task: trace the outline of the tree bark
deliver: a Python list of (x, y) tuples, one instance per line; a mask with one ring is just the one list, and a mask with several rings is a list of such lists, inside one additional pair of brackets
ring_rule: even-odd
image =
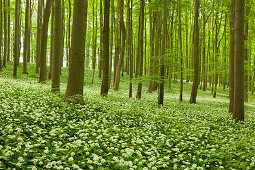
[(41, 56), (40, 63), (40, 70), (39, 83), (47, 84), (47, 67), (46, 62), (47, 56), (46, 58), (47, 49), (47, 45), (48, 29), (48, 25), (51, 12), (52, 0), (47, 0), (46, 2), (46, 6), (44, 10), (43, 19), (42, 31), (41, 42), (41, 48), (40, 53), (41, 51), (40, 58)]
[(234, 59), (234, 101), (233, 116), (233, 120), (237, 122), (244, 121), (244, 7), (245, 1), (243, 0), (236, 0), (235, 11), (235, 38)]
[(142, 84), (141, 80), (143, 72), (143, 40), (144, 24), (144, 7), (145, 3), (144, 0), (140, 0), (140, 10), (139, 29), (138, 38), (139, 48), (137, 57), (139, 58), (139, 63), (136, 63), (139, 65), (138, 70), (138, 77), (140, 80), (140, 82), (138, 82), (137, 94), (136, 97), (137, 99), (141, 99), (142, 91)]
[[(246, 0), (246, 14), (245, 27), (245, 31), (244, 36), (246, 44), (245, 46), (244, 53), (245, 64), (248, 68), (248, 47), (247, 49), (248, 42), (247, 44), (249, 33), (249, 18), (248, 20), (249, 16), (250, 8), (249, 4), (250, 6), (249, 0)], [(249, 70), (245, 69), (244, 86), (244, 101), (247, 102), (248, 102), (248, 71)]]
[(182, 103), (183, 97), (183, 58), (182, 43), (182, 36), (181, 21), (181, 13), (180, 0), (178, 0), (178, 28), (179, 32), (178, 30), (179, 36), (179, 48), (180, 64), (180, 92), (179, 101), (181, 101)]
[(43, 1), (42, 0), (38, 0), (38, 8), (37, 12), (38, 10), (37, 17), (37, 38), (36, 53), (36, 69), (35, 73), (37, 73), (38, 75), (39, 71), (40, 63), (41, 46), (41, 42), (42, 28), (42, 5)]
[(20, 20), (19, 16), (20, 2), (19, 0), (15, 0), (15, 33), (14, 48), (14, 63), (13, 76), (16, 77), (17, 77), (17, 73), (18, 59), (19, 43), (19, 30), (20, 32), (19, 28)]
[(4, 0), (4, 10), (3, 8), (4, 16), (4, 52), (3, 63), (3, 67), (6, 67), (7, 55), (7, 46), (8, 48), (7, 44), (7, 40), (8, 32), (6, 31), (8, 31), (7, 27), (8, 29), (7, 25), (8, 27), (7, 22), (8, 24), (7, 19), (7, 0)]
[(151, 93), (153, 92), (153, 81), (152, 81), (154, 73), (154, 39), (155, 35), (154, 37), (155, 30), (154, 27), (155, 29), (154, 19), (155, 21), (154, 16), (152, 11), (152, 7), (150, 7), (149, 11), (150, 29), (150, 61), (149, 74), (150, 78), (148, 88), (148, 92)]
[(194, 72), (193, 81), (192, 90), (191, 94), (190, 101), (191, 104), (196, 103), (197, 92), (200, 78), (200, 59), (199, 42), (199, 23), (198, 19), (199, 15), (199, 0), (195, 0), (195, 8), (194, 25), (194, 52), (193, 56), (194, 64)]
[[(97, 0), (96, 0), (95, 7), (96, 5), (96, 10), (94, 10), (94, 4), (93, 7), (93, 47), (92, 51), (93, 49), (92, 56), (92, 67), (93, 71), (92, 76), (92, 84), (94, 83), (94, 79), (96, 64), (96, 52), (97, 46), (96, 48), (97, 44)], [(96, 16), (95, 14), (96, 12)]]
[(25, 34), (24, 38), (23, 53), (23, 74), (28, 74), (27, 69), (27, 61), (28, 49), (29, 45), (28, 47), (29, 37), (29, 11), (30, 13), (29, 9), (30, 5), (29, 1), (31, 0), (26, 0), (25, 15)]
[(2, 0), (0, 0), (0, 72), (2, 72)]
[(87, 17), (87, 13), (88, 1), (86, 0), (74, 0), (73, 19), (72, 40), (70, 58), (69, 72), (68, 79), (67, 88), (65, 93), (64, 100), (66, 102), (70, 102), (76, 104), (84, 104), (83, 96), (84, 74), (84, 65), (85, 47), (86, 37)]
[(59, 93), (60, 91), (60, 81), (61, 63), (61, 59), (63, 55), (63, 49), (62, 51), (63, 46), (62, 45), (63, 37), (63, 33), (62, 14), (62, 7), (61, 0), (55, 0), (55, 11), (54, 9), (55, 15), (53, 16), (52, 14), (52, 18), (54, 17), (54, 39), (54, 48), (53, 52), (54, 52), (53, 58), (52, 69), (52, 92), (55, 93)]
[(162, 44), (162, 55), (160, 61), (160, 79), (159, 92), (158, 103), (159, 105), (163, 105), (164, 97), (164, 77), (165, 69), (164, 60), (166, 48), (166, 39), (167, 33), (166, 35), (167, 31), (167, 0), (164, 0), (163, 3), (164, 4), (163, 7), (163, 27)]
[(123, 0), (119, 0), (118, 7), (120, 12), (119, 17), (120, 15), (120, 20), (119, 18), (120, 24), (118, 25), (120, 25), (122, 36), (121, 51), (120, 55), (116, 69), (116, 76), (114, 86), (114, 90), (117, 91), (119, 90), (120, 76), (121, 69), (124, 59), (125, 46), (126, 36), (126, 31), (124, 22), (123, 13), (124, 6), (124, 2)]
[(229, 64), (229, 95), (230, 101), (229, 108), (229, 112), (233, 113), (234, 101), (234, 58), (235, 38), (235, 29), (234, 31), (235, 24), (234, 26), (235, 20), (235, 7), (236, 3), (234, 2), (237, 0), (231, 0), (231, 14), (230, 31), (230, 47)]
[(103, 38), (103, 56), (102, 54), (103, 60), (103, 76), (101, 88), (101, 95), (103, 96), (107, 96), (109, 88), (108, 89), (109, 81), (109, 20), (110, 6), (110, 2), (109, 0), (105, 0), (104, 3), (104, 21)]
[(51, 37), (50, 42), (51, 40), (50, 47), (50, 60), (49, 65), (50, 63), (49, 72), (48, 79), (51, 79), (52, 77), (52, 71), (53, 67), (52, 69), (54, 54), (54, 45), (55, 33), (54, 29), (55, 25), (54, 26), (55, 20), (55, 1), (52, 2), (51, 13), (52, 11), (51, 18), (51, 28), (50, 32), (51, 36), (50, 39)]

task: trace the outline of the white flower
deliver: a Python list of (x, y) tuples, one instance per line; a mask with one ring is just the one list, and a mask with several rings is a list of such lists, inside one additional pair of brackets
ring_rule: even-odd
[(73, 152), (71, 152), (71, 156), (74, 156), (76, 154)]
[(93, 159), (95, 162), (98, 162), (100, 158), (99, 157), (98, 155), (94, 154)]
[(23, 157), (19, 157), (18, 160), (20, 162), (24, 162), (24, 161)]
[(75, 169), (79, 169), (79, 166), (75, 164), (74, 164), (71, 166)]
[(69, 157), (68, 161), (71, 162), (74, 160), (73, 157)]
[(38, 169), (34, 166), (33, 165), (32, 170), (36, 170)]

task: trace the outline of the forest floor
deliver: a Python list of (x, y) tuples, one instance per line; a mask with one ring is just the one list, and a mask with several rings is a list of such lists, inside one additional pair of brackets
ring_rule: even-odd
[[(22, 75), (21, 67), (20, 65), (18, 78), (12, 78), (12, 64), (8, 63), (7, 67), (0, 75), (0, 169), (12, 168), (23, 169), (131, 169), (249, 169), (255, 169), (255, 97), (251, 98), (249, 103), (245, 107), (245, 123), (234, 123), (228, 111), (228, 92), (220, 88), (216, 99), (212, 98), (210, 88), (206, 92), (198, 91), (197, 104), (192, 105), (188, 102), (190, 97), (191, 83), (184, 83), (184, 102), (180, 103), (178, 99), (179, 95), (179, 82), (173, 82), (172, 89), (168, 89), (166, 84), (165, 104), (162, 108), (157, 106), (157, 92), (150, 94), (146, 93), (148, 83), (144, 83), (141, 101), (128, 98), (128, 75), (124, 76), (120, 85), (120, 89), (117, 93), (110, 89), (108, 98), (100, 98), (100, 88), (101, 82), (96, 75), (95, 83), (91, 85), (91, 70), (85, 70), (85, 85), (84, 89), (85, 105), (73, 105), (62, 102), (67, 80), (67, 69), (63, 68), (61, 80), (61, 91), (60, 95), (51, 94), (51, 83), (44, 85), (38, 83), (38, 75), (34, 74), (34, 65), (28, 65), (29, 75)], [(134, 85), (134, 96), (138, 86)]]

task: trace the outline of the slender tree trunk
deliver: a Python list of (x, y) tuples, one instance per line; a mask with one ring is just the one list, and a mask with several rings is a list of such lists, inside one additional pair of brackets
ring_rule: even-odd
[(73, 20), (72, 39), (70, 58), (69, 72), (68, 79), (67, 87), (64, 98), (64, 101), (69, 102), (76, 104), (84, 104), (83, 97), (84, 75), (84, 65), (85, 47), (86, 35), (87, 19), (87, 15), (88, 1), (86, 0), (74, 0)]
[(66, 34), (67, 37), (66, 44), (66, 54), (67, 66), (69, 66), (70, 51), (71, 45), (71, 17), (72, 9), (71, 2), (72, 1), (68, 0), (68, 8), (69, 6), (68, 15), (68, 25), (67, 30), (68, 28), (67, 32), (67, 36)]
[(53, 52), (54, 52), (53, 58), (52, 69), (52, 92), (57, 93), (59, 93), (60, 89), (60, 80), (61, 64), (61, 60), (63, 53), (63, 49), (62, 51), (63, 46), (62, 45), (63, 37), (63, 33), (62, 14), (62, 7), (61, 0), (55, 0), (55, 5), (54, 16), (52, 13), (52, 20), (54, 17), (54, 27), (53, 25), (54, 31), (54, 48)]
[(236, 0), (235, 11), (235, 39), (234, 58), (234, 102), (233, 115), (233, 119), (237, 122), (244, 121), (244, 9), (245, 1), (243, 0)]
[(188, 16), (186, 13), (186, 82), (189, 82), (189, 57), (190, 59), (189, 54), (189, 41), (188, 37), (189, 33), (189, 27)]
[(7, 38), (8, 34), (7, 29), (8, 31), (7, 27), (8, 29), (7, 25), (8, 27), (7, 22), (8, 24), (7, 19), (7, 0), (2, 1), (4, 2), (4, 10), (3, 8), (4, 15), (4, 52), (3, 63), (3, 67), (6, 67), (7, 53), (7, 47), (8, 49), (7, 42)]
[(104, 3), (104, 21), (103, 38), (103, 56), (102, 54), (103, 60), (103, 76), (101, 88), (101, 95), (103, 96), (107, 96), (109, 88), (108, 89), (109, 81), (109, 31), (109, 20), (110, 6), (110, 2), (109, 0), (105, 0)]
[(183, 58), (182, 43), (182, 37), (181, 22), (181, 13), (180, 0), (178, 0), (178, 22), (179, 38), (179, 48), (180, 64), (180, 94), (179, 101), (182, 101), (183, 95)]
[(131, 8), (133, 4), (133, 0), (131, 0), (131, 3), (130, 0), (128, 0), (128, 21), (127, 19), (128, 23), (128, 53), (130, 62), (129, 77), (130, 81), (129, 86), (129, 98), (132, 98), (132, 91), (133, 89), (132, 90), (133, 83), (132, 85), (133, 75), (133, 62), (132, 45), (132, 8)]
[(28, 50), (29, 34), (29, 11), (30, 13), (29, 9), (30, 3), (29, 5), (29, 0), (26, 0), (25, 19), (25, 34), (24, 38), (23, 53), (23, 74), (28, 74), (27, 69), (27, 60)]
[(166, 49), (166, 45), (167, 29), (167, 0), (164, 0), (163, 3), (164, 4), (163, 7), (163, 27), (162, 44), (162, 56), (160, 60), (160, 79), (159, 92), (158, 103), (159, 105), (163, 105), (164, 97), (164, 75), (165, 77), (164, 73), (165, 73), (164, 57)]
[(206, 91), (206, 83), (207, 85), (206, 76), (206, 21), (205, 10), (203, 13), (203, 62), (202, 66), (203, 74), (203, 91)]
[(171, 17), (170, 32), (170, 41), (171, 39), (170, 48), (170, 53), (171, 53), (169, 61), (170, 62), (169, 65), (169, 72), (168, 79), (169, 85), (169, 89), (171, 89), (171, 86), (172, 82), (171, 84), (172, 78), (172, 62), (171, 62), (174, 57), (173, 54), (173, 34), (174, 18), (174, 5), (173, 7), (172, 15)]
[(153, 81), (152, 81), (154, 73), (154, 36), (155, 38), (154, 34), (155, 30), (154, 17), (151, 7), (150, 7), (149, 11), (150, 23), (150, 68), (149, 73), (150, 79), (149, 81), (148, 92), (151, 93), (153, 92)]
[(119, 0), (118, 6), (120, 13), (120, 26), (122, 35), (121, 39), (122, 37), (122, 42), (121, 51), (118, 63), (116, 70), (116, 76), (114, 86), (114, 90), (117, 91), (119, 90), (120, 76), (121, 69), (124, 59), (125, 46), (126, 36), (125, 24), (124, 23), (123, 14), (124, 2), (123, 0)]
[(199, 23), (198, 19), (199, 15), (199, 0), (195, 0), (195, 8), (194, 25), (194, 52), (193, 56), (194, 60), (194, 73), (192, 89), (190, 100), (190, 102), (191, 104), (196, 103), (197, 91), (199, 83), (200, 75), (200, 60), (199, 43)]
[(29, 16), (28, 31), (28, 37), (27, 50), (28, 48), (27, 55), (27, 62), (30, 63), (31, 61), (31, 48), (30, 50), (31, 46), (31, 36), (32, 28), (31, 30), (32, 26), (32, 0), (29, 0)]
[[(247, 40), (248, 42), (249, 30), (249, 18), (248, 20), (249, 16), (250, 7), (249, 4), (250, 6), (249, 0), (246, 0), (246, 14), (245, 27), (245, 31), (244, 36), (246, 44), (245, 46), (244, 53), (245, 64), (248, 68), (248, 49), (247, 47), (248, 45)], [(248, 80), (248, 71), (249, 70), (245, 69), (244, 86), (244, 101), (247, 102), (248, 102), (248, 83), (249, 85)]]
[(100, 43), (99, 52), (98, 67), (99, 73), (98, 77), (101, 78), (102, 73), (100, 72), (102, 72), (103, 58), (103, 3), (102, 1), (104, 0), (100, 0)]
[(40, 70), (39, 83), (47, 84), (47, 67), (46, 62), (47, 56), (46, 58), (47, 46), (48, 29), (48, 25), (51, 12), (52, 0), (47, 0), (46, 3), (46, 5), (43, 16), (42, 34), (41, 41), (41, 48), (40, 52), (41, 52), (40, 58), (41, 56), (40, 63)]
[(39, 71), (40, 63), (41, 46), (41, 42), (42, 26), (42, 5), (43, 1), (42, 0), (38, 0), (38, 8), (37, 12), (38, 10), (37, 17), (37, 38), (36, 53), (36, 69), (35, 73), (37, 73), (38, 75)]
[(97, 0), (96, 1), (95, 5), (96, 7), (95, 12), (94, 9), (94, 4), (93, 7), (93, 47), (92, 51), (93, 49), (92, 60), (92, 67), (93, 71), (92, 76), (92, 85), (94, 82), (95, 73), (96, 63), (96, 52), (97, 46), (96, 48), (97, 44)]
[(2, 72), (2, 0), (0, 0), (0, 72)]
[(55, 23), (54, 25), (55, 21), (55, 1), (52, 2), (51, 13), (52, 11), (51, 18), (51, 35), (50, 39), (51, 37), (50, 49), (51, 47), (50, 52), (50, 63), (49, 61), (50, 66), (49, 69), (50, 67), (48, 78), (51, 79), (52, 77), (52, 72), (54, 53), (54, 45), (55, 33), (54, 29)]
[(153, 81), (153, 85), (152, 87), (153, 91), (156, 91), (157, 89), (158, 83), (156, 82), (158, 81), (159, 69), (160, 61), (159, 61), (161, 53), (160, 55), (160, 46), (162, 27), (162, 16), (161, 12), (158, 11), (156, 14), (156, 19), (155, 34), (156, 32), (155, 39), (155, 52), (154, 56), (155, 54), (154, 65), (155, 65), (154, 68), (154, 73), (155, 79), (156, 81)]
[[(139, 49), (137, 57), (139, 58), (139, 63), (136, 64), (139, 64), (138, 71), (138, 78), (141, 79), (143, 72), (143, 40), (144, 24), (144, 8), (145, 4), (144, 0), (140, 0), (140, 17), (139, 30), (138, 37)], [(139, 82), (138, 85), (136, 98), (139, 99), (141, 99), (142, 91), (142, 82)]]
[(19, 30), (20, 32), (19, 27), (20, 22), (19, 15), (20, 2), (19, 0), (15, 0), (15, 33), (14, 48), (14, 63), (13, 76), (16, 77), (17, 77), (17, 73), (18, 59), (19, 43)]
[(7, 35), (8, 33), (7, 44), (7, 61), (10, 61), (10, 28), (11, 30), (10, 21), (10, 0), (7, 0), (8, 6), (8, 14), (7, 12), (8, 16), (7, 15), (8, 19), (8, 24), (7, 22), (8, 26), (8, 30), (6, 31), (8, 31)]
[(108, 88), (110, 89), (111, 83), (111, 79), (112, 67), (113, 51), (113, 45), (114, 25), (115, 18), (114, 13), (114, 0), (111, 0), (111, 35), (110, 50), (110, 59), (109, 78)]
[(234, 26), (235, 20), (235, 7), (236, 3), (234, 2), (237, 0), (231, 0), (231, 15), (230, 32), (230, 47), (229, 64), (229, 95), (230, 101), (229, 108), (229, 112), (233, 112), (234, 104), (234, 57), (235, 39), (235, 24)]

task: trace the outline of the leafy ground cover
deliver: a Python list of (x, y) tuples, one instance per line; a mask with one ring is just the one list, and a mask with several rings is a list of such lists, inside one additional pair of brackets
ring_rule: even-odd
[[(62, 102), (68, 70), (63, 70), (63, 74), (60, 95), (53, 95), (50, 91), (50, 85), (37, 84), (38, 76), (34, 74), (21, 75), (16, 79), (11, 78), (11, 64), (4, 72), (0, 74), (0, 169), (14, 168), (21, 169), (140, 169), (255, 169), (255, 111), (254, 98), (245, 106), (246, 116), (246, 123), (236, 124), (231, 120), (231, 116), (228, 112), (228, 105), (227, 92), (221, 90), (216, 99), (211, 98), (211, 91), (203, 92), (199, 91), (198, 98), (198, 104), (192, 106), (188, 102), (191, 84), (185, 82), (184, 103), (178, 103), (178, 82), (173, 83), (172, 90), (166, 89), (165, 103), (164, 107), (157, 107), (157, 93), (148, 94), (144, 86), (142, 101), (128, 98), (127, 77), (121, 84), (121, 88), (119, 92), (110, 91), (108, 98), (101, 98), (99, 94), (100, 88), (100, 80), (96, 78), (95, 85), (91, 84), (91, 72), (86, 69), (85, 82), (85, 106), (67, 104)], [(34, 72), (34, 65), (29, 65), (30, 73)]]

